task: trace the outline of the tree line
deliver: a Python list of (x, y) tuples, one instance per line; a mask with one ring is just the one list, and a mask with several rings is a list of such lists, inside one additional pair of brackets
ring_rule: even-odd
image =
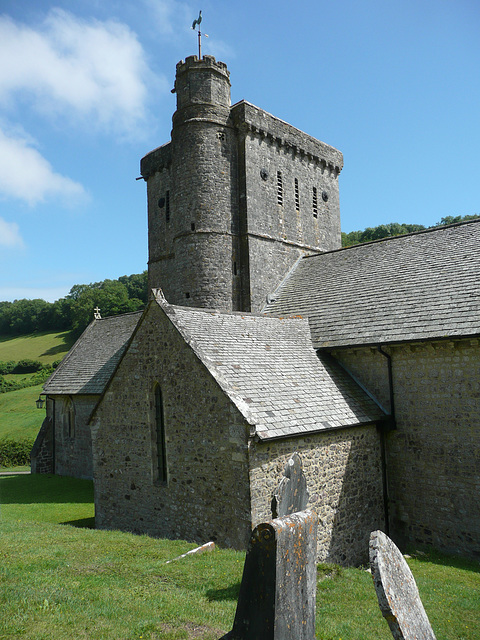
[(77, 336), (82, 332), (93, 318), (93, 311), (96, 306), (100, 307), (102, 318), (143, 309), (147, 302), (148, 297), (147, 270), (140, 274), (126, 275), (114, 280), (107, 279), (97, 283), (74, 285), (67, 296), (51, 303), (41, 299), (22, 299), (12, 302), (0, 301), (0, 335), (12, 336), (29, 334), (38, 331), (63, 330), (73, 330)]
[[(408, 224), (391, 222), (393, 223), (384, 224), (374, 227), (369, 227), (362, 231), (354, 231), (347, 233), (342, 232), (342, 247), (347, 247), (384, 238), (425, 230), (428, 228), (418, 224)], [(479, 218), (480, 214), (472, 214), (474, 215), (456, 216), (448, 216), (444, 217), (434, 225), (434, 227), (443, 226), (460, 222), (463, 222)]]

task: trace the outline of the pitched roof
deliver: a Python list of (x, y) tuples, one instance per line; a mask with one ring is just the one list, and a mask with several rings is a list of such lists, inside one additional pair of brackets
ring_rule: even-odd
[(250, 314), (230, 313), (172, 306), (157, 298), (159, 304), (223, 389), (254, 428), (257, 435), (262, 439), (284, 437), (330, 429), (371, 423), (385, 417), (380, 409), (339, 365), (327, 356), (318, 357), (312, 346), (307, 320), (291, 318), (283, 319)]
[(44, 392), (51, 395), (62, 394), (101, 394), (112, 375), (143, 312), (135, 312), (122, 315), (94, 320), (86, 329), (52, 375), (44, 385)]
[(265, 313), (278, 315), (299, 314), (308, 318), (315, 348), (402, 342), (458, 336), (471, 336), (480, 334), (480, 220), (382, 240), (301, 259), (265, 307)]

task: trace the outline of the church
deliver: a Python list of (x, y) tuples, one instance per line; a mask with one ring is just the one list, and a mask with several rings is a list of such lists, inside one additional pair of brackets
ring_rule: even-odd
[(400, 547), (426, 545), (476, 558), (480, 557), (480, 351), (480, 220), (443, 227), (341, 249), (338, 178), (343, 166), (342, 153), (244, 100), (231, 106), (229, 71), (211, 56), (191, 56), (177, 65), (174, 91), (177, 101), (170, 141), (147, 154), (141, 161), (141, 174), (147, 184), (150, 300), (144, 312), (94, 320), (46, 384), (47, 415), (32, 452), (32, 471), (94, 478), (96, 527), (245, 548), (253, 526), (271, 518), (271, 501), (289, 456), (298, 451), (307, 481), (310, 508), (319, 515), (318, 560), (351, 565), (366, 561), (370, 531), (382, 528)]

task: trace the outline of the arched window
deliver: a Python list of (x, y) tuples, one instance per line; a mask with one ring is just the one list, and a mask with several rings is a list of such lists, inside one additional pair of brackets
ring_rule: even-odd
[(75, 438), (75, 410), (73, 402), (71, 398), (67, 398), (65, 402), (64, 409), (64, 422), (66, 434), (69, 438)]
[(154, 423), (155, 429), (154, 440), (155, 444), (154, 465), (154, 479), (164, 483), (167, 479), (166, 442), (165, 433), (165, 421), (163, 399), (162, 392), (159, 384), (157, 383), (154, 388)]

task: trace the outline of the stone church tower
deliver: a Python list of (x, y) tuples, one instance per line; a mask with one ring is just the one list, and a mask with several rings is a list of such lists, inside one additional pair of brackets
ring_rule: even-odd
[(175, 86), (177, 109), (173, 116), (172, 141), (145, 155), (141, 162), (141, 174), (147, 182), (149, 243), (149, 287), (162, 287), (168, 301), (173, 304), (231, 311), (257, 311), (263, 307), (267, 295), (274, 290), (300, 256), (340, 248), (340, 219), (338, 177), (343, 165), (342, 153), (245, 101), (231, 106), (229, 73), (225, 64), (210, 56), (191, 56), (177, 64)]

